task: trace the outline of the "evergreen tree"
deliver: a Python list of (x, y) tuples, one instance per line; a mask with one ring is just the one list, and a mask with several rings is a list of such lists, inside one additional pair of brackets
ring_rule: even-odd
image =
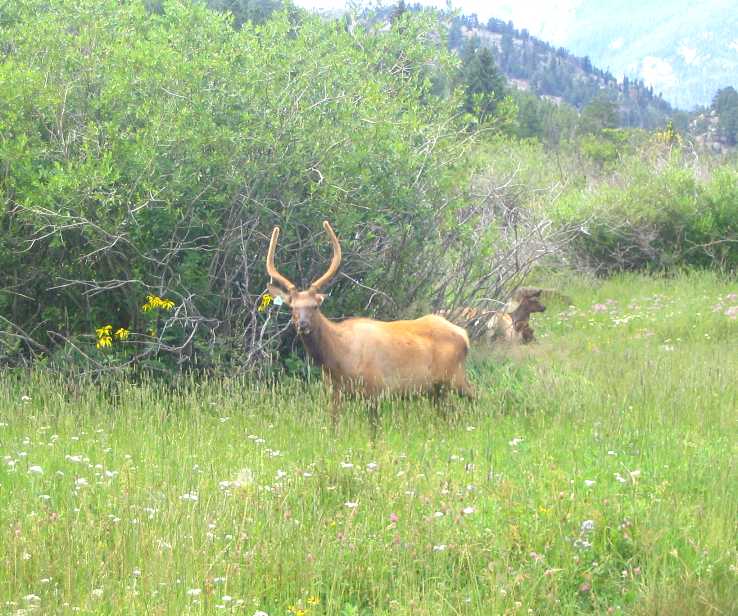
[(230, 11), (234, 16), (234, 26), (239, 29), (244, 22), (250, 21), (256, 24), (263, 23), (268, 20), (272, 13), (284, 8), (288, 5), (282, 0), (207, 0), (207, 5), (211, 8), (218, 11)]
[(504, 79), (498, 70), (491, 52), (488, 48), (479, 46), (478, 39), (467, 46), (463, 55), (463, 78), (465, 87), (464, 110), (478, 117), (481, 123), (494, 115), (497, 105), (504, 96)]
[(391, 14), (390, 20), (393, 24), (399, 20), (407, 10), (406, 4), (404, 0), (399, 0), (398, 4), (393, 10)]
[(448, 47), (451, 49), (456, 49), (462, 46), (463, 42), (463, 35), (461, 29), (461, 25), (460, 20), (454, 19), (449, 30), (448, 39)]
[(614, 128), (618, 127), (618, 120), (617, 105), (613, 102), (604, 96), (597, 96), (587, 104), (582, 110), (579, 123), (579, 132), (583, 134), (588, 134), (600, 133), (603, 129)]
[(718, 115), (718, 133), (721, 140), (728, 145), (735, 145), (738, 141), (738, 92), (731, 86), (718, 90), (713, 99), (712, 108)]

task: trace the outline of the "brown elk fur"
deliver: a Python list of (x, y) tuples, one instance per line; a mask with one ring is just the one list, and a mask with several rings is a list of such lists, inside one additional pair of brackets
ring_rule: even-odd
[[(341, 257), (340, 246), (334, 233), (326, 220), (324, 227), (333, 244), (334, 256), (328, 271), (305, 291), (300, 291), (274, 268), (274, 255), (279, 229), (275, 226), (267, 258), (267, 271), (273, 280), (282, 286), (269, 285), (269, 292), (282, 298), (292, 309), (292, 321), (310, 356), (319, 364), (334, 393), (333, 416), (337, 418), (337, 407), (343, 394), (358, 394), (374, 399), (385, 393), (409, 394), (414, 393), (435, 394), (439, 388), (447, 387), (467, 396), (474, 395), (466, 377), (463, 365), (469, 349), (469, 340), (465, 330), (436, 315), (427, 315), (418, 319), (386, 322), (365, 318), (351, 318), (338, 322), (326, 318), (319, 309), (325, 297), (317, 291), (337, 272)], [(376, 401), (372, 406), (373, 417), (376, 417)]]
[(534, 331), (530, 325), (529, 320), (532, 313), (545, 311), (545, 307), (540, 301), (541, 289), (518, 289), (512, 299), (517, 302), (516, 308), (510, 312), (500, 311), (482, 311), (472, 308), (463, 308), (450, 311), (441, 311), (440, 314), (447, 317), (454, 322), (480, 332), (480, 337), (489, 341), (500, 340), (512, 343), (522, 343), (526, 344), (534, 340)]

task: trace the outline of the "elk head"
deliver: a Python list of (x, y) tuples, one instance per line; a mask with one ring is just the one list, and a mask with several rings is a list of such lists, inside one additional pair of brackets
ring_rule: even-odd
[(267, 256), (266, 268), (272, 282), (268, 286), (269, 293), (275, 297), (280, 297), (291, 309), (292, 313), (291, 320), (298, 334), (303, 335), (309, 335), (315, 328), (319, 312), (319, 308), (326, 296), (318, 291), (331, 280), (338, 270), (342, 254), (340, 245), (335, 233), (328, 222), (324, 221), (323, 226), (330, 239), (333, 247), (333, 256), (327, 271), (310, 285), (307, 290), (300, 291), (292, 282), (278, 272), (274, 264), (274, 257), (276, 246), (280, 231), (279, 226), (274, 226)]
[(539, 300), (543, 289), (523, 289), (518, 292), (519, 302), (518, 306), (511, 314), (514, 322), (521, 321), (527, 321), (530, 315), (535, 312), (545, 312), (546, 308)]

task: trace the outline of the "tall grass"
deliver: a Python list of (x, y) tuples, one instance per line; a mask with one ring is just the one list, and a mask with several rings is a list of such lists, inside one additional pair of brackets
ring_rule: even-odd
[(232, 380), (189, 382), (174, 390), (152, 383), (69, 384), (43, 374), (4, 373), (0, 382), (0, 605), (6, 613), (171, 614), (193, 613), (288, 614), (575, 614), (579, 613), (730, 614), (738, 612), (738, 415), (736, 402), (738, 322), (731, 317), (737, 285), (706, 273), (659, 279), (627, 276), (602, 283), (561, 279), (576, 307), (553, 306), (534, 322), (540, 342), (521, 352), (476, 351), (470, 369), (481, 396), (472, 408), (454, 398), (440, 411), (424, 400), (384, 403), (379, 438), (370, 443), (368, 422), (359, 404), (349, 405), (336, 431), (331, 425), (321, 384), (286, 383), (274, 388)]

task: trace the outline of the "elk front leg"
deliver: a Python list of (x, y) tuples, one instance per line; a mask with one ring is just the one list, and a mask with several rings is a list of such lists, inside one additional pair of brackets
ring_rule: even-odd
[(380, 401), (377, 396), (370, 396), (366, 398), (366, 403), (368, 412), (370, 431), (370, 437), (372, 442), (375, 442), (377, 437), (380, 422), (379, 417), (379, 405)]
[(331, 411), (331, 419), (333, 427), (337, 427), (343, 402), (343, 393), (341, 388), (334, 382), (331, 386), (332, 390)]

